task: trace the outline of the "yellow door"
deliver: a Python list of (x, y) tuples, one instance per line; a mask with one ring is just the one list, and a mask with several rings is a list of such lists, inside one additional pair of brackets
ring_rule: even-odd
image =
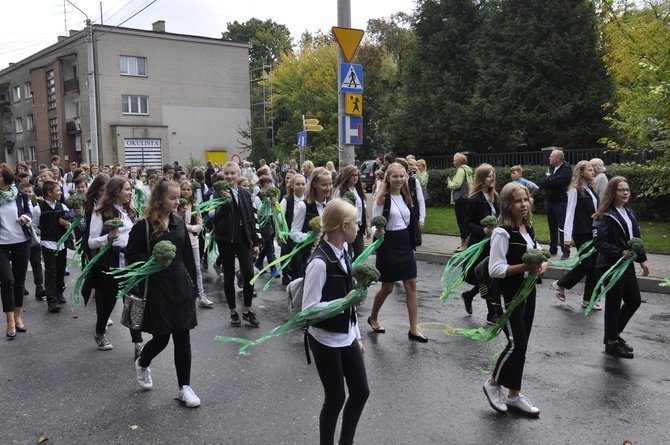
[(205, 150), (206, 160), (208, 160), (215, 164), (218, 163), (224, 164), (228, 162), (228, 158), (227, 151), (223, 150)]

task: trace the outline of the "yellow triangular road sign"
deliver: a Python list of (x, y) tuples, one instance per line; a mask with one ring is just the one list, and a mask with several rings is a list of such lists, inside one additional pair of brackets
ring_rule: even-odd
[(347, 62), (351, 62), (352, 59), (361, 41), (365, 30), (339, 27), (332, 27), (332, 30), (335, 36)]

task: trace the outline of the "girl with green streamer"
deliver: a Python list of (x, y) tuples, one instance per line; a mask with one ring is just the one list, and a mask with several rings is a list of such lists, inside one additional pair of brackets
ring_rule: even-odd
[[(610, 179), (594, 218), (593, 228), (594, 244), (598, 252), (596, 271), (613, 275), (604, 290), (606, 294), (605, 307), (605, 333), (604, 337), (605, 351), (608, 355), (624, 358), (634, 358), (633, 349), (620, 335), (642, 302), (633, 261), (641, 263), (643, 277), (649, 275), (647, 260), (641, 240), (632, 240), (640, 237), (640, 230), (634, 214), (627, 206), (630, 199), (630, 184), (625, 178), (618, 176)], [(602, 294), (597, 296), (595, 291), (591, 301), (591, 306)]]
[(360, 180), (360, 169), (354, 165), (349, 165), (344, 168), (340, 174), (338, 180), (338, 186), (334, 189), (333, 198), (344, 198), (347, 193), (353, 194), (353, 203), (357, 209), (358, 219), (359, 231), (354, 241), (350, 244), (349, 253), (354, 255), (351, 257), (355, 259), (365, 250), (364, 241), (364, 237), (370, 239), (372, 235), (370, 227), (368, 212), (366, 206), (366, 195)]
[[(532, 417), (539, 416), (539, 410), (520, 392), (527, 347), (534, 316), (536, 295), (535, 284), (539, 276), (544, 274), (548, 265), (547, 261), (540, 262), (543, 258), (541, 252), (533, 253), (534, 259), (524, 263), (523, 256), (529, 250), (536, 249), (535, 236), (531, 221), (531, 200), (527, 188), (513, 181), (503, 187), (500, 198), (500, 226), (492, 233), (489, 271), (491, 278), (498, 278), (498, 289), (505, 303), (507, 320), (503, 329), (508, 339), (507, 344), (498, 358), (492, 375), (485, 383), (483, 389), (492, 408), (503, 415), (510, 409)], [(503, 386), (509, 389), (509, 395), (505, 397), (502, 390)], [(530, 275), (524, 280), (526, 274)]]
[[(484, 163), (477, 167), (474, 174), (474, 179), (466, 206), (465, 224), (470, 235), (469, 246), (475, 245), (490, 236), (497, 223), (486, 226), (482, 224), (483, 219), (490, 216), (496, 218), (500, 212), (499, 209), (498, 194), (495, 188), (495, 169), (489, 164)], [(468, 262), (464, 271), (465, 281), (473, 286), (470, 290), (462, 292), (461, 297), (466, 313), (473, 314), (472, 305), (474, 297), (479, 293), (480, 282), (475, 275), (475, 267), (485, 258), (489, 255), (489, 244), (485, 242), (479, 246), (479, 254)], [(498, 319), (496, 307), (490, 298), (486, 298), (487, 311), (486, 324), (493, 325)]]
[[(580, 249), (577, 257), (579, 262), (566, 274), (558, 280), (553, 282), (552, 286), (556, 293), (556, 297), (561, 301), (566, 301), (565, 289), (571, 289), (585, 277), (585, 283), (581, 307), (585, 308), (589, 307), (590, 298), (596, 286), (597, 277), (595, 273), (595, 265), (594, 258), (587, 252), (592, 252), (596, 249), (590, 249), (585, 252), (581, 249), (593, 240), (592, 229), (592, 216), (598, 207), (599, 198), (593, 187), (596, 174), (595, 169), (589, 161), (579, 161), (574, 168), (572, 180), (567, 193), (567, 203), (564, 230), (564, 246), (565, 250), (570, 250), (570, 239), (574, 241), (576, 247)], [(603, 310), (599, 304), (595, 304), (592, 310)]]

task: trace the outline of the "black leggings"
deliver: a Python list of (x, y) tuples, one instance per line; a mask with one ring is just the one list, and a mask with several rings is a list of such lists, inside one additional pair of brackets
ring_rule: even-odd
[(25, 282), (30, 253), (30, 241), (20, 243), (10, 244), (0, 246), (0, 291), (3, 309), (3, 312), (13, 312), (16, 307), (22, 307), (23, 305)]
[[(605, 330), (605, 342), (608, 340), (617, 340), (619, 336), (641, 304), (641, 297), (638, 282), (635, 273), (634, 265), (632, 263), (621, 277), (607, 293), (605, 299), (605, 312), (604, 316)], [(599, 270), (600, 276), (608, 270), (604, 268)]]
[[(590, 302), (591, 297), (596, 284), (599, 278), (594, 268), (595, 258), (598, 254), (595, 253), (582, 260), (582, 262), (557, 281), (558, 285), (567, 289), (571, 289), (585, 277), (585, 286), (584, 290), (583, 301)], [(573, 234), (573, 239), (577, 248), (578, 249), (593, 238), (591, 234)]]
[(190, 338), (190, 329), (169, 334), (159, 334), (153, 335), (152, 339), (146, 343), (139, 359), (139, 363), (141, 367), (149, 367), (153, 359), (164, 350), (168, 343), (171, 335), (172, 335), (174, 347), (174, 360), (179, 388), (185, 385), (190, 385), (191, 361), (192, 360)]
[[(353, 444), (356, 428), (366, 402), (369, 396), (369, 389), (364, 362), (358, 342), (354, 341), (349, 347), (336, 348), (325, 346), (309, 335), (309, 342), (317, 369), (325, 392), (325, 397), (320, 416), (320, 445), (333, 445), (335, 431), (340, 411), (344, 408), (341, 433), (339, 444), (344, 445)], [(345, 396), (344, 382), (345, 378), (349, 392), (349, 396), (345, 403)]]
[[(101, 334), (105, 333), (108, 321), (116, 305), (118, 299), (117, 296), (119, 292), (118, 283), (114, 278), (102, 272), (102, 269), (94, 270), (94, 276), (89, 276), (92, 283), (95, 279), (95, 298), (97, 318), (96, 323), (96, 334)], [(137, 330), (130, 330), (132, 343), (143, 343), (141, 331)]]

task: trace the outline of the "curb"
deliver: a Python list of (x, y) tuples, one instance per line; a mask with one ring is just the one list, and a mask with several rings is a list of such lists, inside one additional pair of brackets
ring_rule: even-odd
[[(642, 277), (638, 275), (637, 278), (640, 290), (639, 291), (666, 294), (670, 294), (670, 287), (663, 287), (658, 285), (665, 280), (651, 277)], [(446, 255), (442, 253), (425, 251), (420, 252), (416, 251), (416, 257), (418, 260), (440, 264), (446, 264), (449, 259), (452, 255)], [(565, 270), (551, 265), (544, 277), (551, 279), (560, 279), (564, 274)]]

